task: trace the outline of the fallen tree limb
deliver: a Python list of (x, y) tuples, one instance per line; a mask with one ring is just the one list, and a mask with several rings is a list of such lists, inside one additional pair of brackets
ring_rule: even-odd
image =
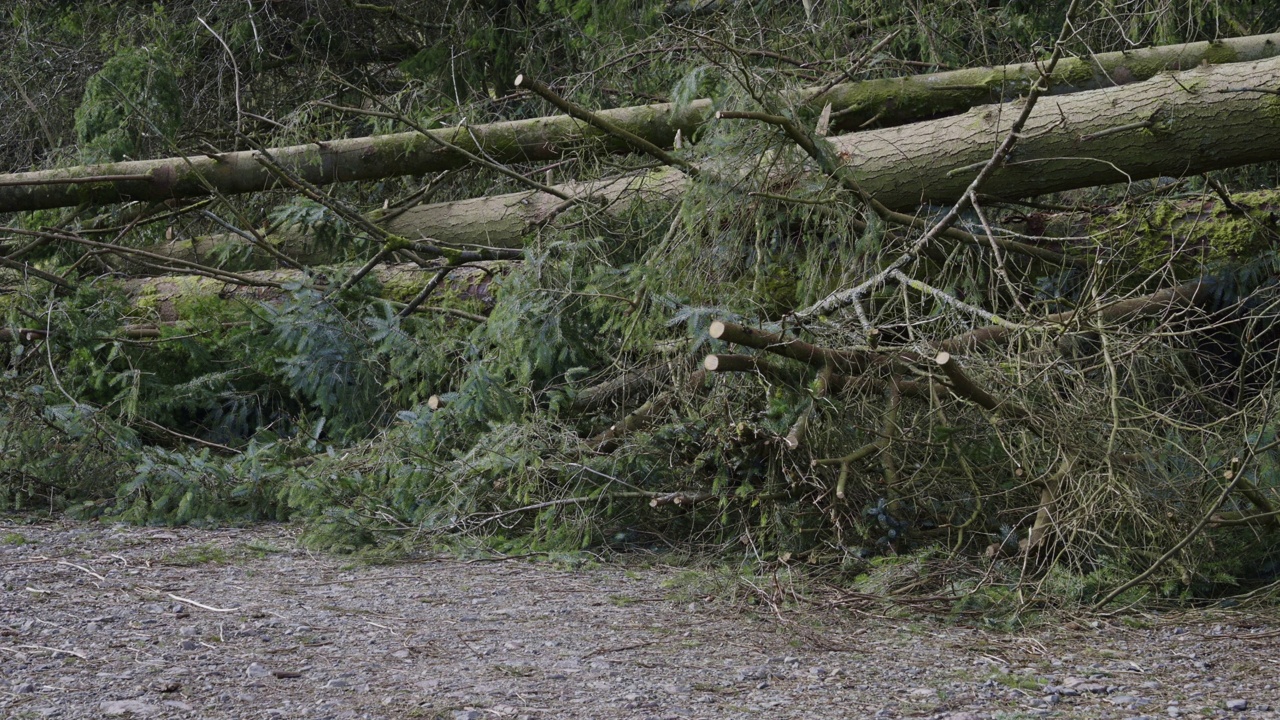
[[(1119, 322), (1156, 316), (1190, 307), (1204, 300), (1212, 291), (1212, 283), (1198, 280), (1146, 295), (1112, 302), (1096, 311), (1097, 318), (1105, 322)], [(1081, 324), (1094, 313), (1087, 310), (1074, 310), (1046, 316), (1034, 323), (1021, 328), (1004, 325), (991, 325), (980, 327), (938, 342), (939, 349), (949, 353), (961, 353), (1006, 341), (1022, 330), (1036, 330), (1067, 329)]]
[[(658, 421), (677, 400), (675, 388), (658, 392), (641, 406), (604, 430), (587, 440), (588, 446), (597, 453), (609, 453), (616, 449), (624, 438), (648, 427)], [(707, 374), (705, 370), (698, 370), (689, 375), (683, 383), (683, 390), (690, 395), (702, 392)]]
[(709, 354), (704, 358), (703, 369), (709, 372), (716, 373), (736, 372), (756, 374), (775, 384), (788, 385), (801, 385), (804, 381), (799, 373), (790, 373), (758, 356), (737, 354)]
[(935, 356), (935, 364), (941, 369), (950, 382), (949, 388), (957, 397), (973, 402), (989, 412), (999, 412), (1014, 417), (1030, 417), (1030, 413), (1015, 403), (998, 399), (968, 376), (950, 354), (944, 351)]
[(836, 373), (853, 375), (862, 374), (874, 361), (868, 353), (857, 351), (843, 351), (824, 348), (796, 339), (788, 339), (780, 335), (724, 321), (713, 321), (708, 332), (713, 339), (766, 351), (807, 364), (816, 368), (831, 367)]
[(578, 413), (594, 413), (611, 406), (624, 406), (627, 398), (648, 396), (656, 387), (669, 383), (672, 372), (669, 364), (664, 363), (652, 368), (630, 371), (603, 383), (586, 388), (577, 394), (570, 406), (571, 411)]
[(673, 392), (667, 391), (658, 394), (618, 422), (588, 440), (589, 447), (597, 453), (608, 453), (617, 448), (622, 438), (649, 426), (659, 417), (663, 415), (674, 400)]

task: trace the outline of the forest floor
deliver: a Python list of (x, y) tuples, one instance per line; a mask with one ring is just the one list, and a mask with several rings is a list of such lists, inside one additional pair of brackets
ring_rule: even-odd
[(1280, 717), (1280, 616), (1273, 611), (1214, 610), (1165, 616), (1064, 618), (1011, 632), (813, 603), (781, 609), (744, 602), (743, 579), (725, 570), (661, 565), (653, 556), (580, 566), (546, 560), (433, 558), (391, 565), (353, 564), (350, 558), (310, 553), (296, 542), (294, 528), (276, 525), (217, 530), (124, 527), (104, 524), (36, 523), (0, 518), (0, 718), (444, 718), (450, 720), (521, 718), (989, 718)]

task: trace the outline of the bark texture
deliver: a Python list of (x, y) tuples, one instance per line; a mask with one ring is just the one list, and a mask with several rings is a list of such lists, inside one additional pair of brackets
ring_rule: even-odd
[[(166, 276), (125, 281), (125, 289), (133, 299), (134, 313), (130, 320), (150, 322), (168, 322), (207, 318), (212, 303), (225, 302), (229, 308), (234, 304), (276, 300), (287, 292), (274, 287), (237, 284), (203, 276)], [(432, 303), (469, 300), (484, 306), (491, 306), (493, 302), (493, 285), (509, 263), (492, 262), (460, 267), (452, 271), (438, 289)], [(409, 302), (431, 279), (436, 271), (409, 264), (398, 264), (378, 267), (371, 274), (379, 285), (381, 298), (397, 302)], [(279, 270), (245, 273), (249, 278), (280, 284), (299, 281), (302, 276), (298, 271)]]
[[(1155, 177), (1191, 175), (1218, 169), (1280, 159), (1280, 96), (1270, 92), (1280, 71), (1280, 58), (1255, 62), (1203, 67), (1134, 84), (1041, 99), (1032, 113), (1012, 158), (981, 189), (987, 195), (1014, 198)], [(910, 210), (922, 204), (949, 204), (956, 200), (1002, 140), (1020, 109), (1016, 102), (975, 108), (965, 114), (897, 127), (830, 137), (833, 150), (851, 167), (864, 190), (893, 210)], [(394, 232), (414, 238), (427, 236), (443, 242), (480, 242), (493, 245), (511, 245), (546, 221), (546, 210), (563, 201), (533, 191), (418, 207), (388, 225)], [(617, 211), (636, 199), (677, 201), (691, 182), (675, 169), (663, 168), (642, 177), (596, 183), (590, 189)], [(585, 192), (579, 184), (558, 186), (568, 194)]]
[[(550, 194), (538, 192), (522, 192), (421, 206), (409, 210), (385, 224), (389, 231), (413, 240), (434, 240), (440, 242), (481, 245), (493, 247), (517, 247), (529, 232), (550, 222), (564, 206), (565, 201)], [(621, 214), (637, 202), (671, 203), (688, 189), (689, 177), (675, 169), (665, 167), (633, 175), (586, 183), (566, 183), (556, 188), (609, 214)]]
[[(207, 195), (255, 192), (277, 187), (277, 179), (256, 162), (252, 151), (94, 165), (0, 176), (0, 213), (89, 204), (94, 205), (133, 200), (160, 200)], [(933, 74), (845, 83), (821, 93), (816, 88), (798, 92), (792, 98), (797, 104), (832, 104), (831, 129), (839, 133), (871, 125), (888, 126), (966, 110), (978, 104), (1004, 101), (1022, 94), (1039, 73), (1034, 62), (990, 68), (964, 69)], [(324, 141), (269, 150), (278, 163), (312, 183), (319, 184), (421, 174), (464, 166), (468, 158), (412, 132), (382, 136)], [(1053, 75), (1051, 93), (1069, 93), (1142, 81), (1163, 72), (1210, 64), (1250, 61), (1280, 55), (1280, 33), (1072, 58), (1060, 62)], [(538, 118), (435, 130), (431, 134), (463, 149), (504, 163), (556, 159), (585, 145), (612, 152), (629, 150), (625, 143), (565, 114)], [(712, 101), (701, 99), (682, 107), (669, 103), (619, 108), (596, 113), (659, 147), (670, 147), (677, 130), (690, 137), (713, 116)]]

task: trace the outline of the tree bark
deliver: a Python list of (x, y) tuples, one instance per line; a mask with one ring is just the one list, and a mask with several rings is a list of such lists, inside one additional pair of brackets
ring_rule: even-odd
[[(203, 319), (208, 317), (212, 304), (225, 303), (228, 308), (235, 304), (271, 301), (284, 296), (287, 292), (276, 287), (242, 285), (202, 276), (167, 276), (128, 280), (123, 285), (134, 302), (130, 322), (168, 322)], [(453, 270), (438, 289), (438, 302), (472, 301), (486, 307), (493, 305), (492, 287), (509, 263), (504, 262), (489, 263), (461, 266)], [(380, 287), (380, 298), (401, 303), (409, 302), (431, 279), (436, 271), (409, 264), (381, 266), (371, 273)], [(279, 270), (245, 273), (254, 279), (281, 284), (298, 281), (303, 277), (298, 271)]]
[[(384, 225), (389, 231), (413, 240), (432, 239), (439, 242), (497, 247), (519, 247), (530, 232), (553, 221), (566, 204), (559, 198), (543, 192), (521, 192), (420, 206), (408, 210)], [(662, 167), (651, 171), (586, 183), (574, 182), (556, 186), (561, 192), (586, 201), (610, 215), (621, 215), (639, 201), (670, 205), (688, 190), (689, 178), (674, 168)]]
[(1153, 201), (1145, 200), (1138, 205), (1124, 203), (1109, 207), (1077, 212), (1035, 212), (1001, 221), (1005, 227), (1020, 233), (1040, 237), (1048, 249), (1076, 251), (1085, 254), (1100, 248), (1110, 257), (1132, 265), (1154, 268), (1170, 265), (1179, 271), (1200, 272), (1206, 264), (1223, 260), (1237, 260), (1269, 251), (1275, 244), (1278, 230), (1276, 218), (1280, 216), (1280, 192), (1273, 189), (1219, 194), (1207, 189), (1196, 197), (1180, 196)]
[[(278, 180), (255, 160), (253, 151), (95, 165), (0, 176), (0, 213), (133, 200), (164, 200), (218, 193), (226, 195), (253, 192), (279, 187)], [(964, 69), (933, 74), (839, 84), (822, 93), (818, 87), (800, 91), (788, 99), (798, 104), (832, 105), (831, 132), (851, 131), (871, 124), (889, 126), (965, 110), (979, 104), (1005, 101), (1022, 93), (1040, 75), (1035, 62), (988, 68)], [(464, 166), (467, 158), (412, 131), (384, 136), (330, 140), (269, 150), (278, 163), (300, 177), (316, 185), (427, 173)], [(1060, 61), (1051, 81), (1051, 93), (1060, 94), (1133, 83), (1166, 71), (1217, 63), (1236, 63), (1280, 55), (1280, 33), (1104, 54)], [(531, 119), (435, 130), (432, 134), (473, 154), (481, 154), (503, 163), (556, 159), (587, 144), (608, 153), (632, 150), (626, 143), (565, 114)], [(668, 103), (603, 110), (596, 114), (653, 144), (669, 149), (678, 130), (688, 139), (714, 115), (711, 100), (701, 99), (682, 107)]]
[[(984, 194), (1008, 199), (1161, 176), (1179, 176), (1280, 159), (1280, 95), (1274, 94), (1274, 79), (1280, 75), (1280, 59), (1204, 67), (1135, 84), (1042, 99), (1030, 116), (1013, 157), (981, 189)], [(961, 115), (888, 129), (867, 131), (829, 138), (833, 151), (850, 165), (863, 190), (893, 210), (908, 210), (929, 203), (948, 204), (956, 201), (1005, 135), (1019, 110), (1017, 102), (977, 108)], [(564, 201), (534, 191), (416, 207), (387, 224), (394, 233), (417, 239), (510, 246), (546, 222), (551, 210)], [(576, 198), (591, 192), (613, 212), (620, 212), (636, 201), (675, 203), (690, 186), (690, 179), (673, 168), (661, 168), (640, 176), (558, 187)]]

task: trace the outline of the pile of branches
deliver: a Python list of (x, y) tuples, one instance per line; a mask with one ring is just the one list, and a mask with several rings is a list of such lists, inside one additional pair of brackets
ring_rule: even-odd
[[(1034, 62), (873, 80), (860, 77), (891, 54), (896, 34), (870, 26), (854, 59), (815, 85), (760, 68), (762, 56), (688, 27), (683, 33), (705, 58), (673, 102), (598, 111), (525, 74), (511, 88), (561, 115), (437, 128), (384, 96), (345, 84), (356, 102), (326, 108), (401, 126), (399, 134), (273, 147), (246, 133), (236, 139), (250, 149), (0, 175), (10, 305), (5, 441), (7, 507), (61, 504), (142, 521), (178, 522), (303, 514), (323, 541), (341, 546), (461, 530), (521, 544), (652, 546), (679, 541), (744, 547), (758, 558), (836, 562), (859, 570), (873, 559), (940, 547), (997, 562), (1015, 579), (1101, 605), (1133, 592), (1208, 593), (1274, 576), (1280, 507), (1275, 406), (1280, 313), (1275, 281), (1276, 195), (1232, 190), (1258, 177), (1255, 163), (1280, 159), (1275, 77), (1280, 76), (1280, 36), (1255, 36), (1109, 53), (1085, 52), (1091, 10), (1070, 5), (1057, 35)], [(369, 212), (367, 196), (326, 189), (347, 182), (427, 176)], [(57, 473), (33, 459), (36, 445), (110, 469), (101, 480)], [(497, 193), (431, 203), (458, 172), (485, 172)], [(267, 191), (293, 199), (257, 219), (236, 196)]]

